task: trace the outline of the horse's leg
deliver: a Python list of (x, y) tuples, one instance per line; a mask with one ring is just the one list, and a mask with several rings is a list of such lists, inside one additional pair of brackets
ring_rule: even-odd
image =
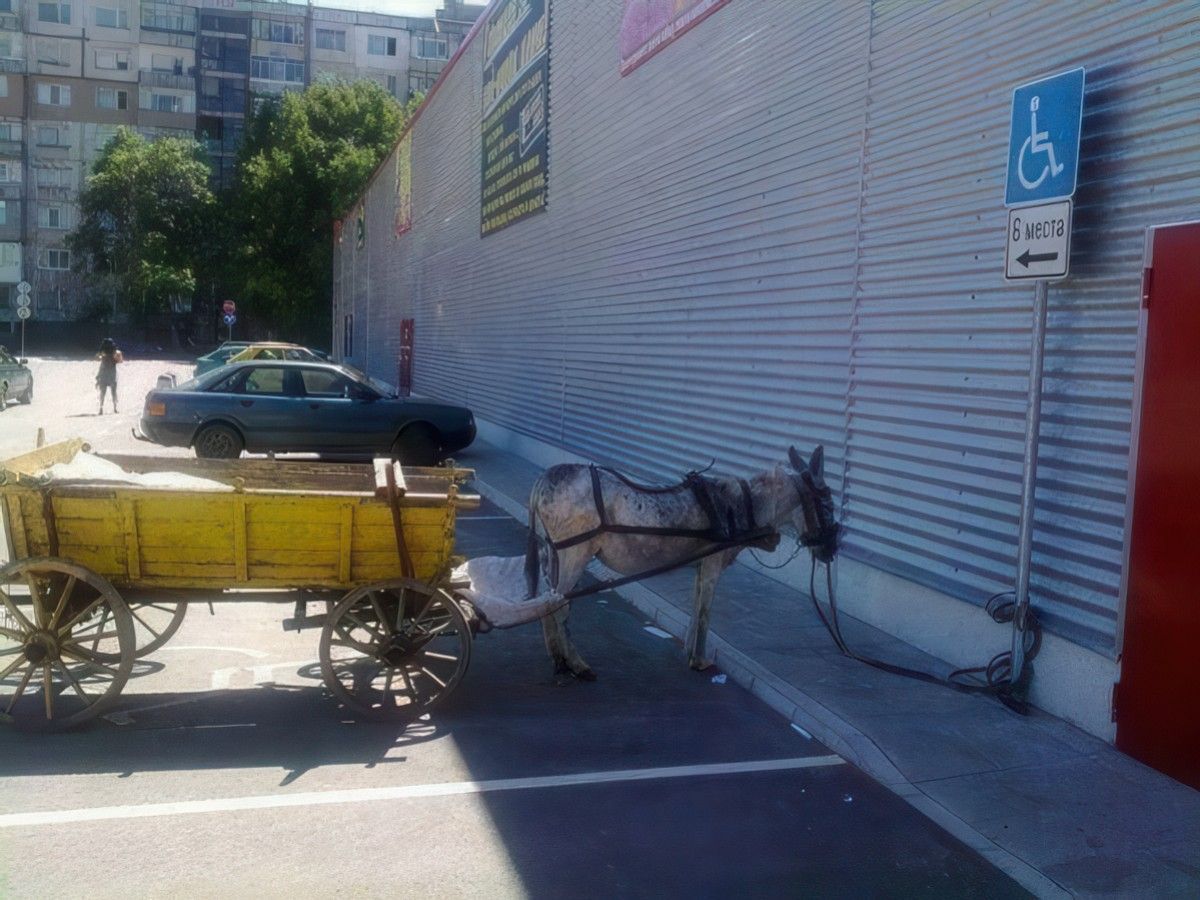
[(694, 592), (694, 607), (685, 643), (690, 668), (700, 671), (711, 666), (711, 660), (706, 658), (705, 649), (711, 605), (715, 592), (716, 583), (723, 568), (723, 554), (714, 554), (705, 558), (697, 565)]
[[(547, 649), (555, 665), (555, 676), (572, 675), (577, 678), (590, 681), (596, 679), (594, 672), (578, 653), (570, 639), (567, 625), (570, 603), (541, 619)], [(570, 549), (558, 553), (556, 577), (552, 582), (558, 592), (565, 594), (574, 588), (594, 553), (589, 543)]]

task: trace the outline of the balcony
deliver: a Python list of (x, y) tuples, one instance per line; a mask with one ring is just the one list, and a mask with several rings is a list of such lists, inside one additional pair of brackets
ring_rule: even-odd
[(20, 13), (15, 12), (4, 12), (0, 14), (0, 30), (7, 31), (22, 31), (23, 29)]
[(0, 140), (0, 157), (11, 158), (20, 158), (23, 154), (24, 146), (22, 140)]
[(0, 73), (7, 73), (22, 74), (26, 72), (27, 65), (26, 60), (8, 57), (0, 58)]
[(140, 70), (139, 75), (140, 84), (147, 87), (155, 87), (193, 91), (195, 87), (195, 67), (189, 67), (186, 72), (178, 71), (172, 73), (147, 69)]

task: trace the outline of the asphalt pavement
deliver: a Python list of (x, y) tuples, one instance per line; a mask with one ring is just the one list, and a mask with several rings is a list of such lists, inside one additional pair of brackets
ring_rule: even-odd
[[(316, 659), (317, 631), (283, 631), (292, 604), (194, 604), (174, 641), (139, 665), (117, 708), (101, 720), (67, 735), (34, 735), (0, 730), (0, 897), (95, 896), (264, 897), (387, 896), (587, 897), (868, 896), (1005, 897), (1026, 893), (986, 860), (716, 670), (689, 671), (681, 645), (612, 592), (575, 604), (570, 625), (576, 642), (599, 676), (595, 683), (557, 682), (537, 624), (477, 637), (468, 676), (443, 706), (409, 728), (357, 722), (345, 714), (321, 685)], [(135, 361), (122, 367), (123, 412), (101, 417), (90, 411), (89, 363), (37, 360), (35, 404), (0, 412), (0, 456), (28, 449), (40, 424), (50, 440), (82, 435), (99, 451), (156, 451), (127, 437), (145, 391), (171, 364)], [(489, 502), (459, 518), (457, 551), (465, 556), (520, 554), (525, 542), (524, 526)]]

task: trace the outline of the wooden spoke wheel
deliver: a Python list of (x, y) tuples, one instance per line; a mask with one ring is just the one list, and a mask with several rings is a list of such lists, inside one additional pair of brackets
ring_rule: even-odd
[[(135, 641), (134, 658), (140, 659), (150, 655), (165, 645), (179, 629), (187, 612), (187, 603), (153, 599), (149, 597), (127, 596), (125, 599), (133, 625)], [(99, 657), (111, 661), (119, 658), (114, 656)]]
[(420, 716), (451, 693), (468, 669), (471, 647), (471, 630), (455, 600), (446, 592), (414, 580), (398, 579), (357, 588), (349, 592), (326, 618), (320, 641), (321, 670), (325, 683), (339, 701), (358, 716), (387, 721), (404, 721)]
[(134, 661), (135, 638), (132, 618), (124, 601), (106, 580), (82, 566), (57, 558), (36, 558), (14, 562), (0, 569), (0, 719), (30, 730), (59, 730), (77, 726), (112, 707), (129, 677)]

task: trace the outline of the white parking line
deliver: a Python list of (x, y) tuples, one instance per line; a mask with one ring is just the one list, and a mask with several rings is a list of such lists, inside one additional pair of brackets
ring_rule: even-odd
[(792, 770), (842, 765), (846, 761), (835, 755), (671, 767), (594, 772), (568, 775), (371, 788), (134, 805), (0, 815), (0, 829), (98, 821), (339, 804), (345, 804), (571, 786)]

